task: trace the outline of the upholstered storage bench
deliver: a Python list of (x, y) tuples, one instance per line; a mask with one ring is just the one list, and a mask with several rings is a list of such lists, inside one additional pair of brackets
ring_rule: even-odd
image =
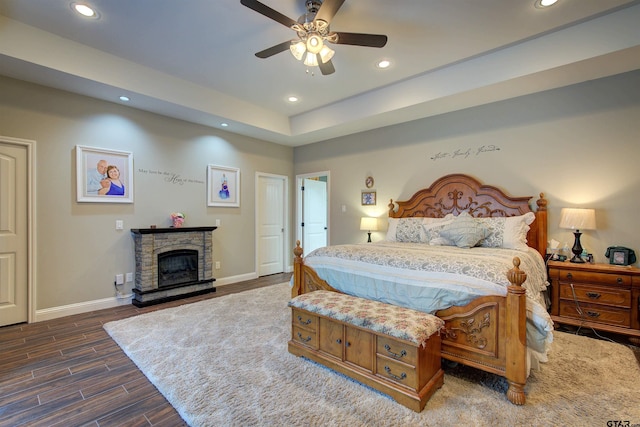
[(438, 331), (445, 325), (442, 320), (432, 315), (409, 309), (329, 291), (318, 290), (295, 297), (288, 303), (292, 310), (292, 337), (288, 344), (289, 353), (306, 357), (389, 395), (399, 403), (417, 412), (421, 411), (434, 392), (443, 385), (443, 372), (441, 368), (441, 339)]

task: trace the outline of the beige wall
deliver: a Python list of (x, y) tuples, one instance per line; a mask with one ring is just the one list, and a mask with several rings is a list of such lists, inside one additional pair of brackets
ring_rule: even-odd
[[(293, 149), (129, 108), (7, 78), (0, 78), (0, 135), (36, 141), (36, 209), (35, 227), (37, 231), (35, 307), (39, 310), (114, 297), (114, 275), (134, 271), (133, 242), (129, 229), (170, 225), (169, 214), (175, 211), (186, 213), (186, 226), (215, 225), (215, 219), (221, 219), (221, 227), (214, 232), (214, 261), (220, 261), (222, 269), (213, 271), (217, 279), (255, 275), (254, 202), (255, 173), (260, 172), (289, 176), (289, 185), (293, 185)], [(134, 204), (76, 203), (75, 148), (76, 144), (134, 152)], [(207, 207), (206, 190), (207, 163), (241, 168), (241, 208)], [(181, 185), (166, 179), (174, 175), (190, 181)], [(124, 220), (124, 231), (115, 231), (116, 219)], [(155, 170), (162, 174), (151, 174), (140, 170)], [(127, 283), (124, 291), (130, 290), (133, 284)]]
[[(549, 237), (573, 245), (573, 233), (558, 228), (560, 208), (565, 207), (588, 207), (596, 209), (598, 231), (584, 231), (582, 245), (593, 253), (597, 262), (605, 262), (604, 253), (606, 247), (614, 244), (628, 246), (640, 252), (640, 227), (636, 224), (640, 208), (640, 71), (478, 107), (297, 148), (294, 154), (295, 174), (330, 170), (331, 218), (330, 242), (334, 244), (366, 240), (366, 234), (358, 230), (360, 216), (386, 216), (389, 199), (407, 199), (416, 191), (431, 184), (438, 177), (452, 173), (467, 173), (486, 183), (498, 185), (511, 194), (536, 196), (543, 191), (549, 201)], [(360, 196), (367, 175), (374, 176), (378, 200), (376, 207), (361, 207)], [(374, 240), (383, 239), (384, 232), (373, 233)], [(492, 146), (497, 150), (478, 153), (480, 149), (490, 150)]]
[[(640, 250), (640, 232), (635, 220), (640, 208), (640, 141), (640, 71), (596, 81), (371, 131), (294, 149), (225, 132), (7, 78), (0, 78), (0, 135), (36, 141), (37, 245), (35, 305), (40, 310), (88, 302), (113, 297), (114, 274), (134, 271), (133, 242), (128, 229), (169, 225), (168, 214), (179, 209), (187, 214), (187, 225), (212, 225), (220, 218), (221, 226), (214, 234), (214, 261), (220, 261), (223, 269), (213, 272), (218, 279), (244, 277), (255, 273), (254, 204), (255, 171), (289, 176), (292, 210), (294, 205), (293, 175), (330, 170), (331, 220), (330, 240), (333, 244), (364, 241), (365, 233), (358, 230), (361, 215), (386, 216), (388, 199), (405, 199), (443, 174), (465, 172), (487, 183), (497, 184), (514, 195), (535, 195), (544, 191), (549, 201), (549, 237), (572, 244), (573, 234), (557, 227), (561, 207), (595, 207), (599, 230), (584, 233), (582, 243), (602, 262), (605, 248), (615, 243)], [(134, 152), (135, 204), (76, 203), (74, 148), (76, 144)], [(238, 167), (242, 170), (241, 208), (212, 208), (206, 206), (206, 165), (210, 163)], [(366, 208), (360, 205), (360, 195), (367, 175), (373, 175), (379, 204)], [(180, 185), (165, 181), (162, 176), (137, 171), (143, 169), (167, 172), (195, 182)], [(115, 231), (115, 219), (124, 220), (125, 231)], [(383, 239), (383, 231), (373, 234), (374, 241)], [(480, 147), (498, 149), (477, 154)], [(291, 224), (289, 241), (295, 239)]]

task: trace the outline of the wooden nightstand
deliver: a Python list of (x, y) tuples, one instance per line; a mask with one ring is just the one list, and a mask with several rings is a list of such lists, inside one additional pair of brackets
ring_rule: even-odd
[(551, 316), (555, 323), (586, 327), (618, 334), (627, 335), (633, 344), (640, 345), (640, 269), (629, 266), (618, 266), (606, 264), (581, 264), (566, 262), (549, 261), (548, 265), (552, 299)]

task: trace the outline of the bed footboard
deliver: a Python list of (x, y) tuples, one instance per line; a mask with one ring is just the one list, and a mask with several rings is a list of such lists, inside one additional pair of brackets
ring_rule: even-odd
[[(526, 279), (526, 274), (520, 270), (520, 259), (515, 257), (513, 261), (514, 267), (506, 274), (511, 284), (508, 288), (506, 297), (496, 296), (479, 297), (466, 306), (458, 306), (437, 312), (436, 315), (445, 321), (445, 331), (442, 335), (441, 357), (505, 377), (510, 385), (506, 394), (509, 401), (518, 405), (524, 404), (526, 400), (524, 390), (526, 379), (526, 302), (525, 289), (521, 286)], [(304, 265), (300, 241), (297, 241), (294, 251), (294, 281), (292, 291), (292, 297), (317, 290), (325, 290), (337, 292), (330, 284), (320, 278), (312, 268)]]

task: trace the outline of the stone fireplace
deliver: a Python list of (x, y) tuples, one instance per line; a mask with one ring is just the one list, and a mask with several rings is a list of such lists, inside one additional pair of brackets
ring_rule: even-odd
[(210, 292), (215, 292), (213, 273), (213, 256), (212, 252), (213, 232), (217, 227), (180, 227), (178, 228), (163, 228), (131, 229), (135, 245), (135, 282), (133, 304), (140, 307), (194, 295)]

